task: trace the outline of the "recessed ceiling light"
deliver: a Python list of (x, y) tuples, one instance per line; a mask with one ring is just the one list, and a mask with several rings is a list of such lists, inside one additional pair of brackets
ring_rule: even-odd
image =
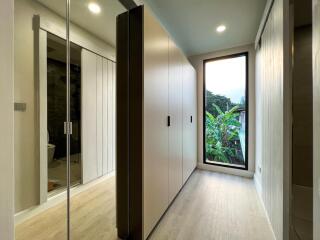
[(92, 2), (88, 4), (88, 8), (91, 12), (95, 14), (99, 14), (101, 11), (101, 7), (96, 3)]
[(217, 27), (216, 30), (218, 33), (221, 33), (225, 31), (226, 30), (226, 26), (225, 25), (221, 25)]

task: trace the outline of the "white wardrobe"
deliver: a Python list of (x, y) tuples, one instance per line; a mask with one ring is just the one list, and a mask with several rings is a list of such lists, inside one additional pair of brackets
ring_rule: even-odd
[(82, 183), (84, 184), (96, 179), (115, 170), (115, 83), (115, 63), (105, 58), (85, 49), (82, 49), (81, 57), (82, 61), (82, 116)]
[(143, 205), (144, 239), (146, 239), (150, 233), (196, 167), (197, 157), (197, 123), (196, 72), (183, 54), (171, 39), (167, 33), (152, 15), (145, 8), (144, 13), (144, 95), (143, 100), (144, 104), (143, 143)]

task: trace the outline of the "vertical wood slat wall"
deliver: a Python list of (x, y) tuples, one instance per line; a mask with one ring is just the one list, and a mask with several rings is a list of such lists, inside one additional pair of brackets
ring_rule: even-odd
[(320, 119), (320, 0), (313, 0), (313, 130), (313, 145), (314, 153), (313, 158), (314, 184), (313, 189), (314, 191), (313, 196), (314, 200), (313, 213), (313, 222), (314, 240), (319, 240), (320, 238), (320, 182)]
[(112, 172), (115, 168), (115, 135), (114, 131), (115, 121), (115, 63), (96, 54), (87, 50), (83, 49), (82, 54), (82, 112), (81, 110), (82, 118), (82, 180), (84, 184), (104, 175)]
[[(196, 167), (197, 149), (197, 117), (196, 78), (196, 74), (194, 69), (163, 28), (146, 8), (144, 14), (144, 101), (143, 150), (143, 188), (144, 204), (143, 208), (144, 218), (144, 239), (146, 239), (150, 233)], [(170, 116), (170, 127), (167, 126), (168, 116)]]
[(260, 49), (257, 50), (257, 83), (256, 87), (257, 109), (257, 131), (256, 135), (257, 155), (257, 161), (261, 163), (262, 169), (261, 177), (262, 197), (269, 218), (276, 238), (283, 239), (284, 229), (284, 210), (283, 206), (284, 196), (284, 175), (283, 128), (284, 113), (283, 84), (284, 80), (283, 35), (283, 0), (275, 0), (263, 33), (261, 39)]

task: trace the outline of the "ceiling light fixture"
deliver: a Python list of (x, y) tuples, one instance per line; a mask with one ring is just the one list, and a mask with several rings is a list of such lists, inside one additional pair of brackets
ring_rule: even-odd
[(225, 25), (221, 25), (217, 27), (216, 30), (218, 33), (221, 33), (225, 31), (226, 30), (226, 26)]
[(101, 7), (96, 3), (92, 2), (88, 4), (88, 8), (91, 12), (95, 14), (99, 14), (101, 11)]

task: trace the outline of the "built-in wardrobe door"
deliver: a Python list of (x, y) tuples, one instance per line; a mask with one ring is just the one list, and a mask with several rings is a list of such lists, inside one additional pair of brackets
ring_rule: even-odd
[(183, 66), (183, 182), (185, 183), (195, 168), (196, 166), (197, 144), (197, 138), (196, 134), (197, 130), (196, 121), (196, 102), (197, 104), (196, 95), (196, 82), (195, 71), (191, 65), (185, 59)]
[(115, 159), (115, 63), (107, 59), (103, 58), (103, 101), (103, 130), (102, 128), (103, 136), (103, 150), (102, 148), (103, 156), (103, 175), (114, 171)]
[(168, 206), (168, 200), (169, 196), (168, 191), (168, 129), (167, 123), (168, 109), (168, 37), (166, 33), (159, 24), (149, 13), (145, 11), (144, 18), (144, 101), (144, 123), (143, 170), (144, 174), (143, 178), (144, 230), (145, 239), (165, 211)]
[[(103, 153), (103, 174), (107, 174), (108, 172), (108, 147), (108, 125), (104, 125), (103, 130), (102, 128), (103, 136), (103, 144), (104, 146), (102, 151)], [(108, 61), (107, 59), (103, 59), (103, 91), (104, 93), (108, 93)], [(108, 122), (108, 94), (103, 94), (103, 122), (106, 123)]]
[(113, 105), (113, 71), (112, 62), (108, 60), (108, 90), (107, 94), (108, 98), (108, 121), (107, 125), (108, 131), (108, 141), (106, 145), (106, 146), (108, 149), (108, 172), (111, 172), (113, 169), (113, 140), (112, 142), (113, 134), (113, 130), (114, 132), (113, 125), (113, 110), (114, 112)]
[(182, 123), (182, 64), (183, 56), (172, 40), (169, 40), (169, 114), (170, 118), (169, 137), (169, 199), (171, 202), (182, 187)]
[(100, 154), (102, 149), (102, 135), (99, 133), (102, 128), (102, 121), (99, 120), (102, 110), (102, 106), (101, 102), (102, 96), (102, 58), (93, 53), (83, 49), (81, 54), (82, 62), (82, 138), (82, 176), (83, 184), (93, 180), (102, 175), (102, 154)]
[(197, 75), (196, 71), (193, 66), (190, 63), (188, 68), (191, 80), (191, 90), (192, 88), (191, 95), (191, 104), (192, 102), (191, 109), (192, 120), (191, 125), (191, 142), (192, 149), (191, 162), (190, 164), (191, 168), (191, 172), (196, 168), (197, 164), (198, 148), (198, 144), (197, 139), (198, 135), (197, 112), (197, 84)]

